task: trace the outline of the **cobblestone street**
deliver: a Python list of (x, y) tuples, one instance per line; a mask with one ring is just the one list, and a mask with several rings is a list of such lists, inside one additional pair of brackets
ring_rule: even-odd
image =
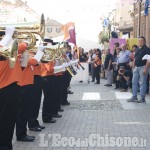
[[(96, 85), (93, 83), (79, 83), (71, 85), (73, 93), (75, 94), (69, 95), (68, 99), (71, 104), (72, 105), (63, 107), (65, 111), (61, 113), (64, 117), (57, 119), (56, 124), (43, 124), (41, 118), (41, 111), (39, 121), (47, 128), (41, 132), (36, 133), (29, 131), (29, 135), (34, 135), (36, 138), (35, 142), (29, 143), (17, 142), (14, 135), (13, 146), (14, 144), (14, 150), (76, 150), (92, 150), (90, 149), (99, 150), (150, 150), (150, 95), (147, 95), (146, 102), (141, 104), (137, 103), (127, 103), (126, 100), (131, 97), (131, 92), (122, 93), (114, 89), (114, 87), (104, 87), (105, 80), (101, 78), (101, 85)], [(93, 134), (98, 134), (102, 137), (122, 137), (120, 138), (129, 137), (135, 137), (139, 139), (139, 144), (141, 144), (141, 147), (125, 147), (124, 146), (118, 147), (97, 147), (99, 146), (89, 144), (88, 148), (82, 141), (83, 148), (82, 146), (76, 147), (77, 146), (72, 147), (68, 145), (63, 147), (55, 147), (51, 144), (55, 141), (52, 140), (51, 134), (61, 134), (62, 137), (73, 137), (76, 139), (80, 138), (83, 140)], [(46, 145), (42, 145), (42, 139), (43, 135), (45, 138), (45, 142), (47, 141)], [(146, 139), (146, 145), (142, 146), (142, 140)]]

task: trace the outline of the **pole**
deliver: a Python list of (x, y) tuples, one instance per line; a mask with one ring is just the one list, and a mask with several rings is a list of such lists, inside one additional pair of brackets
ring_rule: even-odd
[(141, 19), (141, 0), (139, 0), (138, 5), (138, 38), (140, 35), (140, 31)]

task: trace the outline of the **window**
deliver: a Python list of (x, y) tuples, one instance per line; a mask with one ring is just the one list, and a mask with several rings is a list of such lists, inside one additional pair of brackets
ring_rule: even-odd
[(61, 32), (61, 28), (56, 28), (56, 32), (59, 33)]
[(47, 32), (51, 33), (52, 32), (52, 28), (51, 27), (47, 27)]

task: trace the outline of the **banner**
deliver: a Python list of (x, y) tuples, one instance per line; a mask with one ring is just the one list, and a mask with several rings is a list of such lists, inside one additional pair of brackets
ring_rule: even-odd
[(74, 44), (75, 46), (76, 44), (76, 37), (75, 28), (75, 24), (72, 22), (70, 22), (62, 26), (62, 30), (64, 33), (64, 41), (66, 41)]

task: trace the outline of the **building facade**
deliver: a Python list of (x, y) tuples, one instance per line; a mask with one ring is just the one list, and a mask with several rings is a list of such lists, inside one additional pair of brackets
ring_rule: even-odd
[(0, 3), (0, 24), (5, 24), (18, 23), (33, 22), (37, 21), (40, 17), (33, 9), (28, 6), (26, 2), (24, 2), (21, 0), (1, 0)]
[(149, 47), (150, 45), (150, 12), (147, 17), (144, 12), (145, 5), (144, 2), (140, 3), (136, 3), (134, 4), (134, 8), (132, 12), (131, 11), (131, 15), (133, 19), (134, 28), (133, 26), (134, 37), (137, 38), (139, 37), (137, 36), (144, 36), (146, 38), (147, 44)]
[(117, 25), (116, 27), (120, 34), (120, 37), (122, 37), (126, 35), (126, 37), (131, 38), (133, 37), (133, 21), (131, 15), (130, 17), (130, 12), (133, 8), (133, 5), (132, 5), (128, 3), (123, 3), (119, 0), (117, 0), (115, 13), (114, 17), (115, 15), (115, 24)]
[(51, 38), (57, 37), (63, 35), (62, 31), (61, 30), (62, 24), (58, 22), (55, 20), (47, 18), (45, 24), (45, 36)]

